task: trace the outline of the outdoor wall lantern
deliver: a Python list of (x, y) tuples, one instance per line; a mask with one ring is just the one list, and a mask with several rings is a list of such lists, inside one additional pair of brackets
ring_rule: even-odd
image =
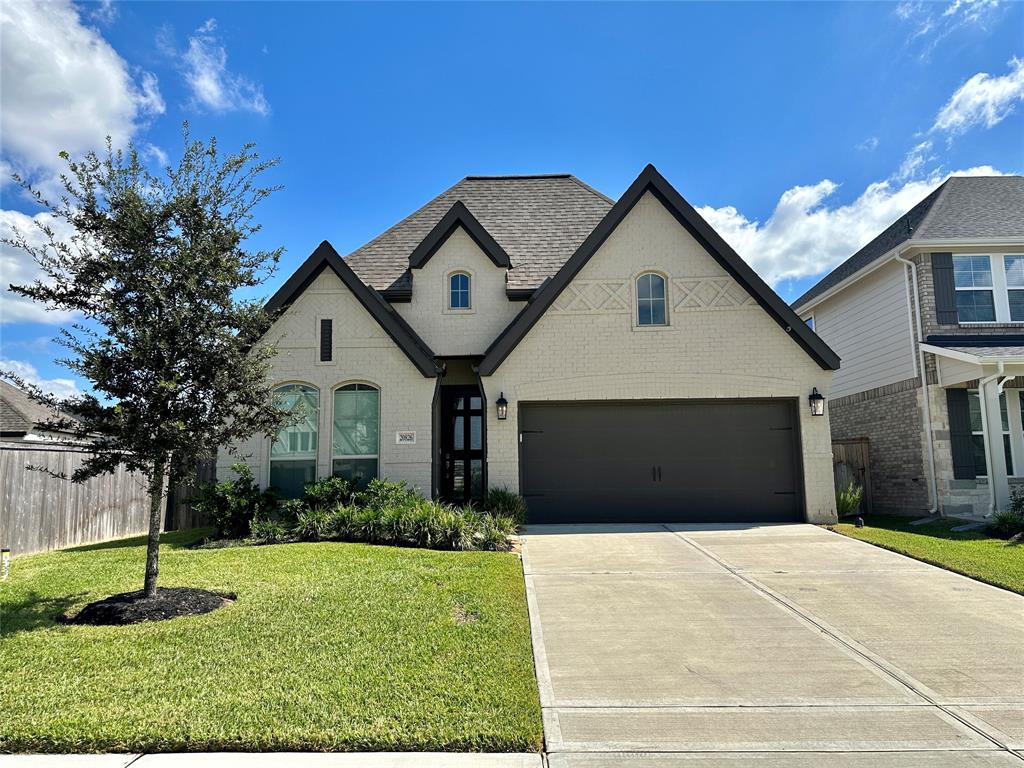
[(497, 414), (498, 420), (504, 420), (507, 418), (508, 402), (504, 397), (503, 392), (502, 392), (496, 402)]
[(809, 401), (811, 412), (813, 416), (822, 416), (824, 412), (825, 397), (819, 393), (816, 387), (814, 387), (809, 397)]

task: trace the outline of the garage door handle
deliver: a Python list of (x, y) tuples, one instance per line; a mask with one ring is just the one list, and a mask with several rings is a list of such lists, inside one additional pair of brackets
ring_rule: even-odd
[(662, 480), (662, 467), (658, 465), (657, 470), (657, 478), (659, 482)]

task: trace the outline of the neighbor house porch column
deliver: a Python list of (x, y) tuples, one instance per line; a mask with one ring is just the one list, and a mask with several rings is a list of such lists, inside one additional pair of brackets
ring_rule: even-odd
[(979, 387), (980, 404), (985, 418), (983, 422), (985, 445), (989, 471), (988, 481), (993, 488), (996, 510), (1004, 510), (1008, 508), (1010, 499), (1007, 468), (1005, 456), (999, 386), (1002, 379), (1001, 375), (987, 380), (983, 379)]

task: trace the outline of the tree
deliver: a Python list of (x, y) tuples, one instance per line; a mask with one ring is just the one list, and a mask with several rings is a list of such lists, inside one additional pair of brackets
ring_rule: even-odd
[(206, 143), (191, 140), (185, 123), (183, 154), (178, 166), (154, 175), (144, 167), (134, 147), (114, 151), (109, 138), (103, 157), (93, 152), (76, 161), (61, 153), (68, 166), (60, 202), (52, 204), (23, 180), (17, 179), (39, 205), (71, 228), (72, 235), (60, 239), (50, 223), (39, 223), (43, 237), (29, 239), (20, 231), (4, 241), (32, 256), (44, 275), (31, 284), (9, 286), (11, 291), (54, 308), (73, 311), (82, 319), (60, 332), (58, 342), (72, 353), (60, 362), (90, 382), (92, 393), (61, 399), (26, 385), (31, 397), (65, 416), (55, 416), (48, 426), (90, 441), (96, 450), (69, 479), (77, 483), (123, 466), (145, 476), (151, 496), (144, 596), (155, 596), (164, 487), (193, 473), (200, 460), (214, 456), (218, 448), (257, 434), (273, 434), (287, 417), (273, 405), (266, 374), (273, 347), (260, 341), (273, 321), (259, 302), (237, 298), (238, 290), (260, 285), (275, 269), (283, 249), (247, 251), (246, 242), (260, 230), (252, 210), (279, 187), (258, 185), (261, 175), (279, 161), (260, 159), (251, 143), (227, 157), (219, 153), (215, 138)]

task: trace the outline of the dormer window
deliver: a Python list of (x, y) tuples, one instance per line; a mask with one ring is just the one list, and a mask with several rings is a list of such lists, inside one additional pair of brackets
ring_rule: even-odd
[(460, 271), (449, 276), (449, 291), (448, 308), (454, 310), (467, 310), (471, 308), (471, 276)]

